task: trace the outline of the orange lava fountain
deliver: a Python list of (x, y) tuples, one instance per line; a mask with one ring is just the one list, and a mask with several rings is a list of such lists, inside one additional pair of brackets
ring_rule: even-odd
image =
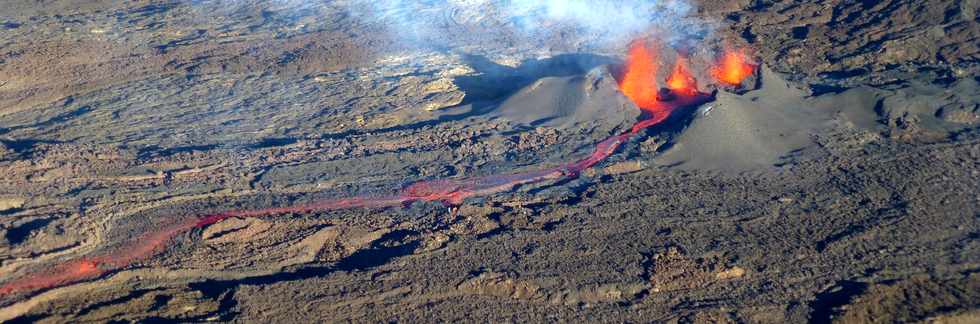
[(711, 70), (711, 74), (721, 83), (731, 86), (739, 86), (748, 77), (753, 73), (756, 66), (750, 62), (749, 56), (742, 50), (727, 49), (716, 66)]
[(657, 105), (657, 99), (658, 87), (655, 78), (657, 72), (656, 55), (641, 41), (635, 41), (630, 46), (626, 63), (625, 72), (620, 83), (620, 90), (639, 107), (644, 109), (648, 109)]
[(667, 88), (677, 93), (688, 95), (693, 95), (697, 90), (696, 81), (687, 67), (687, 60), (683, 57), (678, 57), (675, 63), (674, 70), (666, 82)]

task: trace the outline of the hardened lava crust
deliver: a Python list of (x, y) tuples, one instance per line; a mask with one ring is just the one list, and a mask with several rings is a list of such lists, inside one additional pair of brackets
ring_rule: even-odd
[(0, 12), (0, 322), (219, 321), (252, 322), (745, 322), (755, 323), (976, 322), (980, 319), (980, 56), (976, 1), (623, 1), (671, 4), (663, 12), (684, 12), (628, 39), (613, 39), (607, 29), (528, 19), (508, 1), (67, 1), (5, 1)]

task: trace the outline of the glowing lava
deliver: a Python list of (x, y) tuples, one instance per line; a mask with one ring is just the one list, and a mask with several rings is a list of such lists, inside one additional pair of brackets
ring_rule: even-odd
[(666, 81), (667, 88), (677, 93), (688, 95), (694, 95), (697, 90), (696, 81), (690, 72), (687, 66), (687, 59), (683, 57), (678, 57), (675, 63), (675, 66), (673, 71)]
[(90, 276), (99, 274), (102, 271), (98, 268), (98, 264), (96, 261), (88, 260), (81, 260), (75, 265), (74, 269), (74, 275), (83, 276)]
[(646, 109), (656, 106), (658, 100), (657, 96), (658, 88), (655, 78), (657, 71), (656, 56), (642, 41), (635, 41), (630, 45), (624, 73), (620, 84), (620, 88), (624, 95), (631, 99), (638, 107)]
[(712, 75), (721, 83), (732, 86), (739, 86), (748, 77), (754, 72), (755, 65), (751, 63), (749, 57), (744, 50), (727, 49), (716, 66), (711, 71)]

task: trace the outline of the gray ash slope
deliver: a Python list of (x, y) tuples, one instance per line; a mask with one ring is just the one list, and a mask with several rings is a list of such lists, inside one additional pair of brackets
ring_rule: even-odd
[(606, 66), (590, 70), (588, 74), (566, 77), (554, 77), (542, 78), (503, 101), (500, 106), (487, 115), (492, 119), (498, 119), (533, 127), (539, 126), (550, 127), (568, 131), (585, 128), (592, 129), (600, 136), (610, 136), (625, 132), (640, 119), (640, 110), (618, 90), (617, 82)]
[[(483, 103), (486, 107), (477, 115), (467, 119), (466, 122), (476, 124), (493, 124), (500, 133), (495, 135), (505, 138), (526, 132), (546, 132), (562, 139), (563, 145), (551, 145), (536, 152), (534, 157), (524, 156), (513, 160), (541, 163), (540, 167), (573, 161), (588, 155), (597, 143), (611, 136), (627, 132), (631, 126), (641, 119), (641, 110), (619, 91), (617, 81), (609, 70), (609, 65), (601, 65), (590, 70), (567, 76), (548, 76), (537, 79), (522, 88), (491, 102)], [(466, 105), (458, 108), (446, 109), (437, 113), (441, 116), (458, 114), (458, 110), (479, 110), (473, 105)]]
[(762, 66), (761, 87), (739, 95), (720, 91), (715, 100), (696, 111), (690, 124), (678, 134), (654, 160), (657, 164), (687, 169), (734, 171), (771, 171), (796, 159), (818, 154), (818, 139), (830, 136), (850, 136), (871, 141), (877, 137), (893, 137), (900, 140), (926, 143), (940, 141), (958, 133), (975, 129), (980, 123), (980, 89), (975, 78), (966, 78), (944, 85), (931, 84), (924, 80), (909, 80), (909, 86), (893, 88), (878, 88), (863, 86), (831, 93), (815, 93), (784, 80), (784, 76)]
[[(814, 144), (809, 136), (827, 125), (833, 112), (812, 108), (804, 104), (805, 92), (791, 87), (767, 68), (762, 68), (761, 89), (749, 91), (741, 96), (725, 92), (718, 93), (715, 101), (707, 104), (696, 111), (691, 124), (680, 132), (670, 145), (656, 160), (659, 164), (676, 166), (689, 169), (706, 169), (742, 171), (773, 166), (784, 156), (792, 151), (802, 150)], [(869, 107), (851, 107), (851, 109), (874, 113)]]

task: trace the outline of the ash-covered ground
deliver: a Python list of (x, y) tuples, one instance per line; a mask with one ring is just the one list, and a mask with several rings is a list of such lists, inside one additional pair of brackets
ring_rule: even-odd
[(606, 20), (575, 19), (581, 10), (536, 15), (555, 8), (526, 1), (68, 1), (5, 1), (0, 12), (0, 286), (81, 257), (128, 249), (139, 235), (173, 222), (219, 211), (291, 206), (327, 198), (390, 194), (413, 182), (532, 171), (587, 156), (598, 141), (626, 130), (642, 116), (615, 86), (630, 37), (655, 27), (668, 43), (703, 48), (725, 44), (750, 48), (759, 65), (755, 75), (740, 89), (713, 88), (713, 101), (686, 110), (633, 138), (609, 158), (575, 178), (467, 199), (454, 213), (436, 202), (384, 209), (357, 209), (229, 219), (177, 235), (151, 257), (94, 278), (48, 288), (0, 295), (0, 322), (183, 321), (287, 322), (473, 321), (714, 322), (980, 322), (980, 32), (977, 1), (624, 1), (654, 5), (657, 13), (633, 12), (631, 6), (586, 7)]

